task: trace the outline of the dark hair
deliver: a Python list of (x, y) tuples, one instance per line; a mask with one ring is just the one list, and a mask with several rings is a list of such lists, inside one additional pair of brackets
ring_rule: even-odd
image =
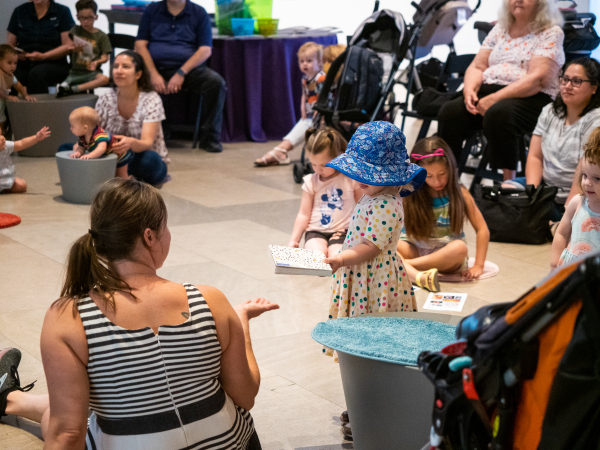
[[(561, 77), (566, 72), (567, 68), (573, 65), (579, 65), (583, 67), (587, 78), (590, 80), (590, 84), (597, 86), (600, 84), (600, 63), (592, 58), (583, 57), (575, 59), (567, 63), (561, 71)], [(567, 108), (559, 92), (553, 103), (553, 112), (560, 118), (565, 118), (567, 113)], [(582, 117), (593, 109), (600, 107), (600, 89), (597, 89), (586, 106), (579, 116)]]
[(61, 298), (53, 304), (60, 305), (73, 301), (75, 312), (77, 300), (88, 296), (90, 291), (98, 293), (109, 308), (115, 308), (114, 294), (117, 290), (127, 292), (135, 298), (131, 287), (118, 275), (113, 262), (130, 258), (139, 240), (143, 238), (144, 231), (148, 228), (161, 234), (166, 226), (167, 212), (165, 204), (158, 190), (148, 184), (135, 180), (115, 178), (104, 183), (92, 201), (90, 215), (91, 229), (73, 244), (69, 253), (65, 280), (61, 290)]
[(122, 55), (129, 56), (133, 61), (136, 73), (140, 71), (142, 72), (141, 78), (137, 80), (138, 88), (141, 91), (148, 92), (155, 91), (151, 81), (150, 73), (141, 55), (133, 50), (125, 50), (117, 55), (117, 57)]
[[(450, 227), (452, 234), (460, 235), (466, 215), (466, 205), (459, 179), (456, 160), (448, 144), (440, 137), (435, 136), (419, 140), (415, 145), (411, 153), (410, 162), (425, 168), (428, 164), (439, 163), (446, 165), (448, 173), (448, 180), (445, 190), (449, 197), (449, 205)], [(435, 219), (433, 214), (432, 199), (428, 189), (423, 188), (418, 190), (411, 195), (403, 199), (404, 215), (404, 222), (407, 235), (418, 240), (428, 240), (433, 234), (435, 227)], [(443, 149), (443, 155), (432, 156), (422, 159), (415, 159), (411, 154), (426, 155), (432, 154), (438, 149)]]
[(0, 47), (0, 59), (2, 59), (6, 56), (10, 54), (13, 54), (18, 55), (18, 53), (16, 49), (12, 46), (8, 44), (1, 44)]
[(75, 6), (77, 12), (79, 12), (84, 9), (92, 9), (95, 15), (97, 14), (98, 7), (95, 1), (93, 0), (78, 0)]
[(347, 146), (347, 142), (339, 132), (332, 128), (328, 127), (323, 129), (309, 128), (305, 133), (305, 138), (306, 144), (305, 148), (306, 152), (315, 155), (328, 150), (329, 155), (332, 159), (345, 152)]

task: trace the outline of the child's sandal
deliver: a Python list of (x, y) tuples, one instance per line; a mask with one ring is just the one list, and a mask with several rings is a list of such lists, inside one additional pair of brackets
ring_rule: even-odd
[(431, 292), (440, 292), (440, 287), (438, 277), (438, 269), (434, 268), (429, 270), (418, 273), (415, 281), (418, 286)]
[[(254, 162), (255, 166), (260, 167), (264, 167), (276, 165), (289, 165), (291, 161), (287, 150), (279, 147), (275, 147), (274, 149), (268, 152), (260, 158)], [(268, 155), (272, 157), (272, 159), (267, 159)], [(281, 153), (285, 153), (285, 156), (282, 156)]]
[(21, 359), (21, 352), (17, 349), (12, 348), (5, 351), (0, 352), (0, 418), (6, 415), (7, 399), (8, 395), (12, 392), (18, 390), (26, 392), (33, 388), (35, 381), (21, 389), (20, 381), (17, 369)]

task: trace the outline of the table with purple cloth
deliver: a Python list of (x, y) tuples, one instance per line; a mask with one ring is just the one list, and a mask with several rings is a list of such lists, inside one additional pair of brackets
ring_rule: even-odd
[[(337, 43), (337, 35), (329, 35), (268, 38), (257, 37), (247, 38), (225, 38), (218, 36), (213, 36), (213, 53), (207, 64), (225, 79), (227, 88), (223, 119), (222, 142), (230, 142), (280, 140), (289, 132), (300, 118), (301, 86), (301, 73), (298, 64), (297, 52), (301, 45), (309, 41), (317, 42), (325, 47)], [(197, 111), (198, 97), (185, 92), (162, 96), (168, 126), (175, 130), (183, 126), (187, 130), (192, 130)]]
[(300, 118), (301, 86), (301, 73), (298, 66), (297, 52), (301, 45), (309, 41), (319, 43), (325, 47), (337, 43), (337, 35), (289, 37), (258, 39), (214, 39), (212, 56), (209, 62), (210, 67), (224, 77), (227, 87), (227, 93), (224, 114), (222, 137), (222, 142), (256, 141), (279, 140), (288, 133)]

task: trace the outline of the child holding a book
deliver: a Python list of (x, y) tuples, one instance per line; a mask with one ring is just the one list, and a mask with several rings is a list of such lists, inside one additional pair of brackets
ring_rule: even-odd
[(76, 3), (77, 17), (81, 24), (73, 27), (69, 33), (74, 43), (74, 49), (71, 55), (72, 66), (68, 76), (62, 84), (58, 86), (57, 98), (75, 94), (107, 85), (110, 79), (104, 75), (100, 68), (103, 63), (107, 62), (112, 49), (108, 36), (93, 26), (97, 17), (97, 4), (92, 0), (80, 0)]
[(20, 151), (32, 146), (50, 136), (50, 132), (48, 127), (44, 127), (34, 135), (14, 142), (6, 140), (4, 136), (0, 135), (0, 193), (25, 193), (27, 189), (27, 184), (25, 180), (15, 176), (15, 167), (10, 156), (11, 153)]
[(305, 238), (305, 249), (320, 250), (327, 256), (335, 255), (341, 248), (347, 233), (354, 205), (362, 195), (357, 183), (333, 168), (326, 166), (330, 161), (345, 152), (347, 143), (339, 132), (331, 128), (321, 129), (310, 128), (306, 133), (306, 154), (311, 163), (315, 173), (306, 175), (302, 187), (303, 193), (299, 212), (296, 219), (288, 247), (298, 247), (303, 234)]

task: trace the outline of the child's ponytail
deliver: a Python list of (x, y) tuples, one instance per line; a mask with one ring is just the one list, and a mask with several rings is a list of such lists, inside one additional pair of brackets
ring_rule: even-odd
[(118, 291), (126, 292), (135, 298), (131, 288), (119, 275), (112, 262), (129, 259), (147, 228), (161, 234), (166, 226), (167, 210), (163, 200), (156, 188), (135, 180), (113, 179), (104, 183), (92, 202), (91, 213), (91, 229), (73, 244), (69, 253), (65, 280), (61, 290), (61, 297), (54, 305), (60, 305), (73, 301), (74, 314), (77, 309), (77, 300), (87, 296), (92, 291), (98, 293), (108, 308), (115, 308), (114, 293)]
[(305, 148), (306, 152), (315, 155), (323, 152), (328, 149), (329, 155), (332, 159), (344, 153), (348, 144), (347, 142), (340, 132), (330, 127), (327, 127), (322, 129), (314, 128), (310, 128), (306, 131), (305, 136), (306, 145)]

